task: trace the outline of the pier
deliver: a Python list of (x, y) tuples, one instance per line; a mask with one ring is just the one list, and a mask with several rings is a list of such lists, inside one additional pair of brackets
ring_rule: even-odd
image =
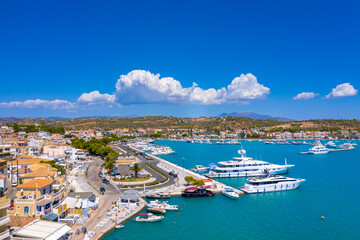
[[(186, 183), (184, 179), (185, 176), (191, 176), (196, 179), (209, 179), (204, 176), (189, 170), (185, 168), (165, 160), (159, 157), (143, 151), (131, 146), (128, 147), (134, 150), (143, 153), (150, 158), (158, 160), (159, 162), (157, 165), (158, 168), (162, 170), (167, 174), (171, 171), (175, 171), (178, 175), (177, 182), (176, 182), (170, 186), (161, 188), (161, 187), (153, 189), (150, 191), (144, 190), (146, 191), (141, 192), (140, 196), (144, 198), (146, 194), (154, 192), (167, 193), (173, 196), (181, 196), (183, 189), (187, 188)], [(225, 188), (233, 188), (236, 193), (240, 195), (244, 195), (244, 193), (240, 190), (226, 185), (213, 179), (210, 180), (212, 181), (211, 190), (215, 193), (220, 193)]]

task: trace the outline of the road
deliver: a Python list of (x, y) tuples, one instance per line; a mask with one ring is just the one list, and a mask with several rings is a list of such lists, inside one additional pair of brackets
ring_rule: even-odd
[[(113, 204), (119, 197), (121, 193), (120, 189), (110, 184), (108, 185), (104, 184), (98, 174), (100, 170), (100, 166), (104, 161), (97, 157), (92, 157), (92, 162), (91, 160), (90, 166), (87, 172), (86, 179), (90, 185), (98, 191), (99, 191), (100, 187), (104, 187), (106, 191), (105, 190), (105, 194), (100, 196), (100, 201), (99, 206), (91, 215), (91, 216), (84, 226), (89, 230), (94, 230), (96, 225), (103, 220), (106, 216), (106, 214)], [(78, 235), (74, 235), (72, 239), (77, 240), (83, 239), (85, 235), (82, 234)], [(82, 226), (76, 225), (74, 229), (80, 229), (80, 233)]]
[[(149, 173), (156, 179), (155, 182), (159, 182), (165, 179), (165, 177), (160, 174), (152, 169), (146, 164), (148, 163), (153, 167), (157, 169), (159, 169), (156, 164), (160, 164), (158, 160), (151, 160), (149, 161), (144, 158), (141, 156), (135, 154), (131, 151), (124, 147), (118, 145), (114, 147), (115, 150), (119, 152), (125, 152), (130, 154), (133, 156), (137, 157), (139, 160), (138, 164), (145, 170)], [(166, 172), (159, 170), (168, 176), (169, 180), (167, 182), (153, 186), (149, 186), (145, 188), (149, 190), (158, 188), (162, 187), (166, 187), (172, 185), (175, 181), (177, 179), (170, 175)], [(143, 187), (138, 187), (141, 188)]]

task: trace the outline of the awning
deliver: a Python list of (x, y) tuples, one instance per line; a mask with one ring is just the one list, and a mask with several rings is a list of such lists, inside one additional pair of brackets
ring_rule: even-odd
[(51, 212), (47, 214), (43, 217), (45, 220), (54, 221), (58, 218), (58, 215), (54, 213)]
[(42, 201), (37, 203), (38, 206), (43, 206), (49, 203), (51, 203), (51, 200), (44, 200)]
[(57, 240), (62, 238), (60, 237), (64, 237), (63, 236), (71, 231), (71, 227), (70, 227), (66, 225), (67, 226), (64, 226), (49, 236), (44, 239), (47, 240)]

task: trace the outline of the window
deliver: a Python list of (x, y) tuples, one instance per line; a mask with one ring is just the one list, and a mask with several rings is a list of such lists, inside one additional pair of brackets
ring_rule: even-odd
[(24, 213), (29, 213), (29, 206), (25, 206), (24, 209)]
[(43, 188), (42, 193), (43, 195), (46, 194), (46, 188)]

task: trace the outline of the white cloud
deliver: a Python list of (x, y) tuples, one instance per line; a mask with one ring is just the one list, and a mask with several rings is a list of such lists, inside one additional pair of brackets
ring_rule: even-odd
[(22, 102), (18, 101), (8, 102), (4, 102), (0, 103), (0, 107), (5, 108), (16, 108), (14, 107), (23, 108), (39, 108), (39, 107), (51, 109), (70, 109), (75, 107), (74, 104), (68, 101), (64, 100), (51, 100), (53, 101), (37, 99), (35, 100), (27, 100)]
[(303, 92), (298, 94), (292, 99), (297, 100), (306, 100), (311, 99), (319, 95), (320, 94), (317, 94), (313, 92)]
[(115, 95), (106, 94), (102, 94), (98, 91), (93, 91), (89, 93), (83, 93), (77, 100), (78, 103), (89, 104), (89, 105), (96, 104), (114, 104), (115, 102)]
[(122, 105), (152, 103), (194, 104), (209, 105), (227, 103), (248, 103), (248, 100), (263, 98), (270, 93), (270, 89), (264, 86), (258, 82), (256, 77), (250, 73), (246, 75), (242, 74), (238, 77), (234, 78), (228, 86), (217, 89), (212, 88), (206, 89), (202, 89), (195, 83), (190, 87), (184, 88), (179, 81), (169, 77), (160, 78), (160, 74), (152, 74), (151, 72), (142, 70), (134, 70), (125, 75), (121, 75), (116, 84), (116, 91), (112, 94), (102, 94), (98, 91), (94, 91), (80, 95), (76, 102), (70, 102), (66, 100), (41, 100), (41, 99), (0, 103), (0, 108), (37, 108), (60, 109), (75, 109), (97, 104), (106, 105), (110, 107), (114, 105)]
[(335, 88), (333, 88), (331, 93), (330, 93), (324, 98), (334, 98), (350, 96), (354, 96), (356, 95), (358, 91), (349, 83), (338, 84)]
[(262, 98), (269, 94), (270, 89), (257, 82), (257, 78), (251, 74), (242, 75), (233, 79), (230, 85), (217, 90), (213, 88), (207, 89), (201, 89), (195, 82), (190, 88), (184, 88), (179, 81), (170, 77), (160, 78), (160, 74), (153, 74), (148, 71), (140, 70), (135, 70), (125, 75), (121, 75), (116, 84), (116, 90), (115, 94), (117, 102), (125, 105), (129, 104), (150, 103), (174, 103), (183, 104), (190, 103), (208, 105), (212, 104), (231, 103), (240, 103), (244, 100), (248, 100)]

